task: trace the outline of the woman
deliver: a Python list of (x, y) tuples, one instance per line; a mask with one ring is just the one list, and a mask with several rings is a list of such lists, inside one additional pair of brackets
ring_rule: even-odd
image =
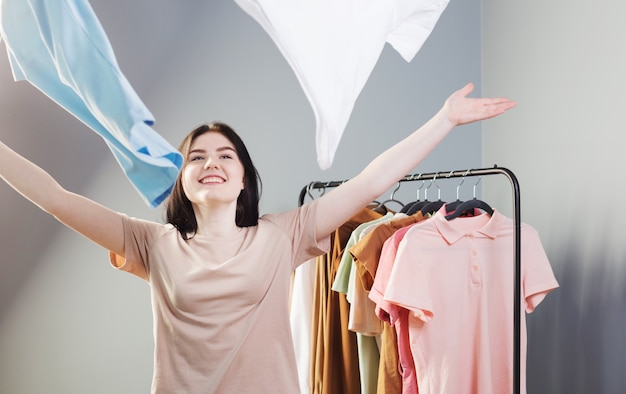
[(167, 204), (167, 225), (131, 218), (64, 189), (46, 172), (0, 143), (0, 176), (17, 191), (65, 224), (110, 251), (112, 265), (147, 280), (151, 286), (155, 333), (155, 357), (153, 393), (202, 393), (215, 392), (298, 393), (297, 372), (289, 326), (288, 307), (290, 274), (299, 264), (325, 251), (328, 246), (328, 235), (418, 165), (455, 126), (494, 117), (515, 106), (515, 102), (502, 98), (491, 99), (469, 98), (473, 85), (469, 84), (450, 96), (438, 113), (419, 129), (381, 154), (354, 178), (308, 204), (284, 213), (258, 217), (259, 182), (257, 173), (243, 143), (234, 131), (224, 124), (203, 125), (190, 133), (180, 146), (185, 162)]

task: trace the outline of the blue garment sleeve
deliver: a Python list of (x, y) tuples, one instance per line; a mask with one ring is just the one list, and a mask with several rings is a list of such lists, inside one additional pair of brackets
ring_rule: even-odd
[(159, 205), (170, 193), (183, 161), (181, 154), (152, 128), (154, 121), (153, 117), (120, 70), (105, 32), (87, 0), (0, 0), (0, 32), (5, 42), (15, 81), (26, 80), (84, 123), (103, 138), (126, 175), (145, 201), (152, 207)]

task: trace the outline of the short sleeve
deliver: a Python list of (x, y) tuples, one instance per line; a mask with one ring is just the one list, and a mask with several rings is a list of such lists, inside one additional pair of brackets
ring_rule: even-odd
[(125, 255), (121, 256), (113, 252), (109, 251), (109, 258), (111, 263), (114, 268), (131, 273), (145, 280), (148, 280), (149, 274), (149, 254), (152, 242), (158, 232), (164, 228), (164, 225), (140, 219), (129, 217), (126, 215), (122, 215), (123, 228), (124, 234), (124, 247)]
[(545, 297), (551, 291), (560, 286), (555, 277), (537, 231), (529, 225), (524, 225), (524, 232), (522, 235), (522, 240), (523, 248), (521, 253), (522, 259), (522, 283), (525, 299), (525, 308), (527, 313), (531, 313)]
[(328, 252), (330, 248), (330, 236), (325, 237), (320, 240), (317, 239), (316, 231), (318, 199), (281, 214), (272, 214), (264, 215), (262, 219), (268, 220), (281, 228), (284, 233), (291, 239), (293, 254), (293, 259), (292, 263), (294, 268), (311, 259)]

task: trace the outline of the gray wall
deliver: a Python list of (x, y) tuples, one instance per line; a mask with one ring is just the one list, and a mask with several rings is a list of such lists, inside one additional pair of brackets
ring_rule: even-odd
[[(157, 119), (155, 129), (174, 145), (193, 127), (202, 121), (223, 120), (235, 127), (247, 143), (265, 184), (261, 210), (270, 213), (295, 207), (300, 189), (312, 180), (341, 180), (352, 176), (382, 150), (403, 137), (428, 119), (452, 91), (473, 80), (480, 95), (480, 1), (474, 0), (450, 3), (428, 41), (411, 63), (405, 62), (387, 46), (356, 105), (331, 170), (321, 171), (315, 161), (313, 113), (291, 69), (263, 30), (231, 1), (192, 2), (154, 1), (95, 0), (91, 1), (115, 49), (121, 68)], [(0, 242), (0, 393), (147, 393), (152, 373), (152, 329), (148, 286), (140, 280), (109, 268), (106, 252), (62, 226), (0, 182), (2, 236)], [(0, 139), (51, 172), (65, 187), (94, 199), (114, 209), (139, 217), (162, 220), (161, 209), (151, 210), (144, 205), (98, 137), (28, 84), (13, 82), (6, 56), (0, 56)], [(415, 172), (471, 168), (481, 166), (481, 135), (480, 124), (457, 129)], [(403, 186), (397, 197), (407, 200), (413, 199), (417, 187)], [(454, 198), (454, 186), (442, 184), (443, 198)]]
[[(561, 286), (529, 318), (529, 393), (626, 393), (626, 250), (624, 246), (626, 215), (622, 199), (626, 194), (626, 183), (623, 175), (626, 138), (624, 122), (626, 71), (626, 3), (612, 0), (568, 2), (555, 2), (483, 0), (482, 77), (484, 94), (504, 92), (519, 103), (518, 108), (505, 117), (483, 125), (483, 152), (485, 163), (497, 162), (514, 170), (520, 181), (523, 220), (537, 228)], [(484, 188), (489, 201), (503, 206), (510, 200), (505, 185), (495, 185)]]
[[(453, 1), (416, 59), (408, 64), (387, 47), (355, 107), (332, 169), (321, 172), (315, 164), (313, 114), (291, 70), (264, 32), (232, 2), (193, 2), (149, 1), (93, 0), (93, 4), (115, 48), (122, 69), (157, 118), (156, 129), (175, 145), (197, 123), (218, 118), (232, 124), (246, 140), (265, 183), (262, 211), (271, 212), (294, 207), (300, 188), (310, 181), (350, 178), (381, 150), (426, 120), (450, 92), (468, 81), (475, 81), (484, 95), (507, 95), (520, 103), (516, 110), (482, 125), (457, 129), (415, 172), (499, 165), (513, 169), (521, 182), (523, 220), (537, 228), (561, 285), (529, 318), (528, 393), (620, 393), (625, 391), (626, 279), (622, 224), (626, 221), (620, 198), (626, 194), (620, 171), (623, 167), (626, 49), (626, 29), (622, 21), (626, 5), (614, 0), (567, 2)], [(107, 266), (106, 252), (67, 230), (0, 182), (2, 236), (0, 242), (0, 393), (135, 393), (148, 391), (152, 367), (152, 328), (147, 284)], [(12, 81), (6, 57), (0, 55), (0, 138), (51, 172), (64, 186), (131, 215), (161, 220), (161, 211), (148, 209), (128, 183), (100, 139), (30, 86)], [(511, 213), (510, 187), (504, 179), (483, 178), (485, 199), (503, 212)], [(454, 187), (443, 181), (444, 198), (454, 198)], [(399, 192), (408, 200), (416, 190), (403, 185)]]

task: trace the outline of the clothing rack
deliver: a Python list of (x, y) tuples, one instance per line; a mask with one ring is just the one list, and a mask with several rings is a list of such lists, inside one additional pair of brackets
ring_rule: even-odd
[[(521, 307), (521, 224), (519, 183), (514, 173), (510, 170), (506, 168), (495, 165), (493, 168), (485, 168), (444, 172), (424, 173), (420, 174), (408, 175), (398, 181), (405, 182), (424, 180), (447, 179), (454, 178), (475, 176), (494, 175), (503, 175), (509, 179), (512, 189), (513, 199), (514, 245), (514, 292), (513, 297), (514, 301), (513, 324), (514, 334), (513, 353), (513, 394), (520, 394), (520, 360), (521, 350), (520, 335), (521, 327), (520, 323)], [(299, 206), (303, 205), (305, 197), (313, 189), (323, 189), (337, 187), (347, 181), (315, 182), (311, 182), (301, 190), (299, 197)]]

